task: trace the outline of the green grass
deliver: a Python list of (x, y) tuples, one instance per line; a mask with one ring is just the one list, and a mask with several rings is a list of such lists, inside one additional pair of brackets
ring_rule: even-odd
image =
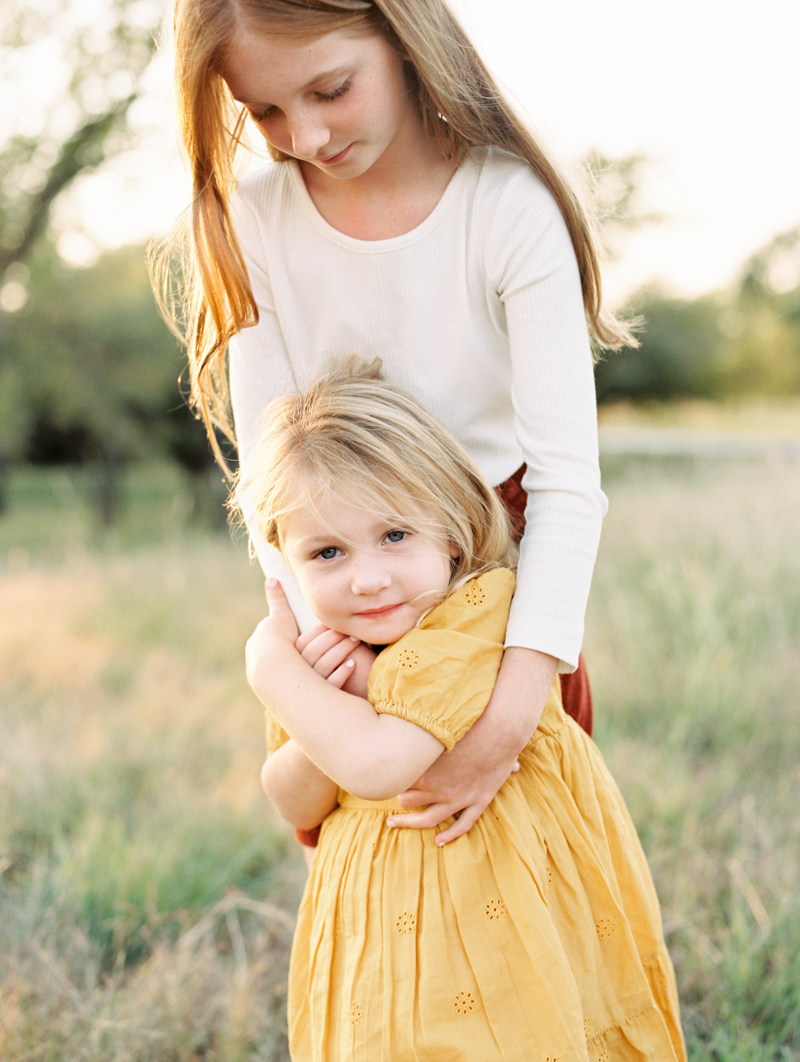
[(800, 857), (800, 807), (797, 766), (800, 749), (800, 486), (797, 465), (761, 462), (615, 461), (604, 478), (611, 504), (592, 593), (586, 649), (598, 707), (596, 737), (627, 798), (653, 867), (682, 996), (684, 1025), (691, 1059), (725, 1062), (800, 1059), (800, 907), (795, 886)]
[[(258, 773), (264, 748), (262, 711), (244, 682), (243, 644), (263, 610), (263, 582), (240, 537), (192, 523), (185, 487), (168, 469), (138, 470), (127, 479), (127, 506), (112, 534), (97, 528), (82, 481), (64, 471), (15, 473), (8, 512), (0, 518), (0, 744), (0, 1058), (49, 1062), (283, 1062), (286, 1058), (284, 1005), (290, 919), (304, 877), (299, 853), (259, 792)], [(692, 1062), (783, 1062), (800, 1059), (800, 913), (796, 882), (800, 856), (800, 652), (800, 482), (797, 467), (786, 463), (627, 459), (607, 460), (604, 483), (611, 502), (589, 608), (585, 650), (595, 695), (598, 741), (628, 800), (654, 871), (679, 982), (687, 1041)]]

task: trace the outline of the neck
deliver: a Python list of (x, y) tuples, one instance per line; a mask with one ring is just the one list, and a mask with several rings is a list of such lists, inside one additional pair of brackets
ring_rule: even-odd
[(317, 167), (301, 162), (300, 167), (306, 187), (315, 206), (323, 218), (336, 229), (357, 239), (370, 240), (386, 239), (401, 235), (420, 225), (436, 207), (457, 166), (455, 162), (444, 158), (435, 139), (424, 136), (420, 123), (416, 136), (402, 138), (403, 142), (394, 145), (362, 175), (348, 179), (338, 179), (327, 175)]

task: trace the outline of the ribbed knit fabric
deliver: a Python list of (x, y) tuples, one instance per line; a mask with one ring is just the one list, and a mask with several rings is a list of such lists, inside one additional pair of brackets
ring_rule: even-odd
[[(494, 149), (477, 149), (457, 170), (436, 208), (420, 226), (396, 239), (361, 241), (334, 230), (316, 211), (295, 163), (273, 164), (240, 182), (236, 224), (260, 314), (259, 325), (241, 332), (230, 344), (231, 391), (244, 483), (265, 407), (276, 395), (305, 386), (334, 358), (355, 354), (383, 359), (385, 377), (414, 393), (464, 445), (493, 484), (499, 484), (526, 462), (525, 488), (529, 496), (518, 580), (505, 644), (533, 648), (559, 658), (562, 672), (576, 667), (583, 631), (583, 619), (606, 501), (600, 489), (593, 371), (576, 262), (561, 214), (550, 195), (525, 164)], [(264, 571), (282, 580), (302, 628), (313, 620), (278, 553), (257, 539), (245, 490), (241, 501)]]

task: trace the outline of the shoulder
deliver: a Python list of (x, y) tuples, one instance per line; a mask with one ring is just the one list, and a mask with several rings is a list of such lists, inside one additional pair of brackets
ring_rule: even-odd
[(265, 194), (282, 190), (292, 179), (292, 167), (290, 162), (270, 162), (239, 179), (237, 183), (237, 195), (248, 202)]
[(526, 162), (499, 149), (482, 149), (484, 156), (474, 158), (475, 176), (475, 199), (471, 209), (474, 215), (481, 218), (484, 227), (483, 260), (488, 280), (495, 291), (504, 292), (519, 281), (554, 273), (563, 268), (576, 269), (574, 251), (565, 220), (554, 196)]
[(296, 197), (295, 188), (294, 168), (291, 162), (272, 162), (248, 174), (239, 180), (232, 201), (233, 214), (239, 224), (247, 222), (248, 217), (254, 217), (261, 220), (274, 213), (283, 215)]
[(494, 204), (496, 208), (504, 207), (519, 213), (537, 213), (546, 216), (560, 216), (560, 210), (553, 196), (528, 163), (516, 156), (495, 147), (482, 147), (473, 149), (467, 165), (472, 169), (476, 200), (487, 206)]
[(420, 630), (449, 630), (503, 644), (509, 609), (515, 586), (515, 574), (507, 568), (497, 568), (469, 580), (456, 589), (449, 597), (425, 616), (418, 626)]

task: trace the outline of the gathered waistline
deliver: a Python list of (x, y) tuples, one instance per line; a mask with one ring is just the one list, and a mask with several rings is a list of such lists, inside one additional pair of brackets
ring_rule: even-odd
[(362, 799), (340, 788), (338, 800), (340, 807), (348, 809), (369, 810), (381, 812), (388, 814), (395, 813), (404, 813), (409, 810), (402, 807), (396, 799), (377, 801)]

